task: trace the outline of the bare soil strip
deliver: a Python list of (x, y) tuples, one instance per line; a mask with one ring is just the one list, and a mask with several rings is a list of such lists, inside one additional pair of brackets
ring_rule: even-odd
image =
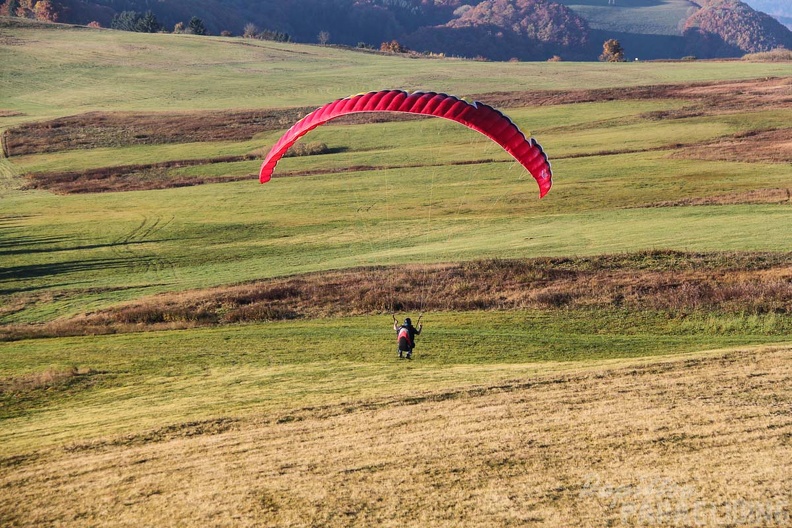
[[(241, 156), (228, 156), (205, 159), (179, 160), (150, 164), (130, 165), (95, 169), (83, 171), (68, 171), (53, 173), (33, 173), (26, 175), (27, 183), (21, 188), (48, 190), (57, 194), (75, 194), (162, 189), (193, 186), (202, 184), (254, 180), (259, 176), (253, 173), (247, 175), (223, 176), (175, 176), (170, 171), (178, 168), (259, 159), (257, 155), (250, 154)], [(454, 162), (440, 164), (355, 165), (337, 168), (278, 172), (277, 178), (325, 174), (344, 173), (416, 167), (467, 165), (491, 163), (496, 161), (488, 158), (479, 160)]]
[[(534, 91), (494, 92), (478, 94), (469, 97), (499, 108), (510, 108), (624, 100), (681, 99), (697, 103), (699, 112), (716, 113), (723, 113), (737, 109), (752, 108), (774, 107), (792, 108), (792, 77), (783, 77), (755, 80), (737, 81), (724, 83), (716, 82), (662, 85), (565, 91)], [(675, 117), (675, 112), (669, 113), (657, 113), (655, 117)], [(690, 116), (691, 109), (685, 109), (683, 115)]]
[(258, 159), (256, 155), (227, 156), (205, 159), (176, 160), (158, 163), (116, 166), (80, 171), (70, 171), (43, 173), (33, 173), (26, 175), (27, 182), (22, 189), (46, 189), (58, 194), (73, 194), (147, 190), (182, 187), (204, 184), (246, 180), (253, 179), (255, 175), (209, 177), (205, 176), (188, 177), (183, 175), (179, 177), (169, 174), (171, 170), (185, 167), (253, 160)]
[[(211, 111), (183, 113), (93, 112), (42, 122), (24, 124), (6, 131), (4, 137), (9, 156), (14, 156), (62, 151), (67, 150), (182, 143), (249, 140), (259, 133), (274, 130), (284, 130), (312, 111), (315, 107), (298, 107), (260, 110)], [(415, 119), (421, 116), (361, 114), (336, 119), (334, 123), (355, 124)]]
[(183, 113), (93, 112), (42, 122), (24, 124), (9, 130), (5, 134), (6, 147), (10, 156), (57, 152), (66, 150), (161, 144), (241, 140), (249, 139), (259, 132), (286, 128), (312, 110), (311, 108), (289, 108), (254, 111), (216, 111)]
[[(386, 313), (397, 311), (445, 311), (543, 309), (618, 309), (666, 311), (677, 315), (700, 311), (716, 311), (745, 314), (792, 313), (792, 254), (758, 253), (695, 254), (666, 251), (582, 258), (545, 258), (525, 260), (491, 260), (439, 265), (379, 267), (323, 272), (232, 286), (159, 295), (110, 309), (41, 325), (8, 325), (0, 327), (0, 339), (9, 340), (38, 337), (102, 334), (217, 325), (242, 322)], [(19, 307), (27, 303), (18, 299)]]
[(488, 385), (464, 387), (454, 391), (429, 391), (300, 410), (290, 413), (177, 424), (155, 431), (8, 457), (0, 463), (0, 516), (9, 526), (67, 525), (71, 526), (140, 525), (167, 525), (260, 526), (702, 526), (789, 526), (792, 510), (792, 348), (778, 347), (577, 369), (570, 373), (551, 373)]

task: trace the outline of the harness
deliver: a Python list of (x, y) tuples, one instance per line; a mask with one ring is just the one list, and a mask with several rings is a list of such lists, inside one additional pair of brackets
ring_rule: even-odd
[(405, 327), (401, 327), (398, 333), (397, 338), (397, 342), (403, 338), (407, 340), (408, 344), (413, 347), (413, 343), (409, 330)]

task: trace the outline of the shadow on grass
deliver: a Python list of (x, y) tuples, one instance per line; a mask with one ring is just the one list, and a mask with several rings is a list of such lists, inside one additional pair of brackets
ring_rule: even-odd
[[(54, 247), (36, 247), (28, 248), (4, 249), (5, 247), (26, 246), (63, 243), (74, 239), (65, 237), (45, 237), (37, 239), (30, 237), (20, 237), (19, 242), (11, 243), (0, 242), (0, 256), (19, 255), (62, 252), (109, 248), (165, 242), (174, 240), (176, 239), (166, 239), (131, 241), (123, 241), (99, 244), (95, 244)], [(0, 277), (2, 277), (2, 271), (0, 271)]]
[[(145, 258), (114, 258), (110, 259), (78, 260), (46, 264), (33, 264), (0, 268), (0, 283), (20, 280), (41, 278), (73, 273), (81, 273), (102, 270), (146, 266), (151, 259)], [(17, 291), (23, 291), (27, 288), (5, 290), (6, 293), (13, 293)]]

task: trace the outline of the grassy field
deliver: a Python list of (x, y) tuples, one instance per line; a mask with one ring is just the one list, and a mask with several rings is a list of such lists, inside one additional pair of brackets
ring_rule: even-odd
[[(172, 304), (176, 313), (206, 302), (220, 318), (244, 301), (247, 289), (327, 303), (327, 316), (262, 317), (185, 328), (166, 317), (155, 325), (138, 318), (112, 328), (119, 334), (0, 340), (0, 524), (12, 526), (69, 525), (363, 526), (368, 525), (785, 525), (790, 519), (789, 407), (792, 330), (792, 206), (791, 67), (789, 63), (731, 62), (597, 64), (579, 63), (499, 63), (398, 57), (323, 47), (177, 35), (147, 35), (0, 21), (0, 133), (27, 124), (73, 115), (72, 146), (0, 158), (0, 335), (27, 335), (142, 305)], [(306, 140), (325, 143), (330, 153), (282, 159), (270, 184), (257, 184), (257, 158), (284, 130), (265, 129), (226, 140), (164, 139), (141, 144), (98, 122), (119, 112), (158, 112), (170, 126), (177, 115), (318, 105), (342, 96), (385, 86), (478, 95), (508, 102), (506, 113), (541, 142), (553, 163), (555, 186), (542, 201), (532, 179), (510, 157), (472, 131), (438, 119), (331, 125), (315, 130)], [(431, 282), (417, 292), (395, 282), (410, 273), (426, 278), (436, 263), (503, 263), (509, 258), (528, 267), (515, 285), (457, 276), (441, 295), (471, 299), (466, 308), (427, 310), (414, 362), (395, 360), (390, 311), (399, 296), (429, 307), (442, 286)], [(365, 305), (367, 284), (350, 289), (365, 266), (375, 266), (387, 299)], [(529, 103), (547, 90), (574, 95), (563, 102)], [(79, 179), (80, 193), (49, 184), (58, 177)], [(497, 298), (518, 289), (524, 280), (525, 304)], [(343, 290), (357, 299), (346, 306), (332, 299)], [(740, 304), (755, 291), (768, 301)], [(302, 291), (278, 290), (289, 279)], [(642, 95), (629, 89), (663, 84)], [(139, 190), (120, 192), (131, 180)]]
[(749, 63), (736, 68), (727, 63), (667, 64), (662, 67), (649, 63), (605, 65), (580, 63), (485, 63), (470, 61), (428, 61), (341, 50), (330, 47), (281, 44), (233, 39), (204, 39), (187, 35), (140, 35), (104, 30), (53, 28), (43, 25), (18, 29), (7, 18), (0, 29), (5, 37), (0, 53), (4, 66), (0, 78), (0, 109), (27, 114), (5, 118), (0, 123), (72, 114), (97, 109), (126, 110), (185, 110), (319, 105), (333, 99), (364, 91), (395, 87), (411, 90), (433, 90), (461, 95), (501, 90), (532, 89), (570, 89), (762, 77), (788, 74), (787, 64)]
[[(789, 521), (790, 471), (789, 415), (779, 411), (789, 405), (790, 366), (790, 348), (764, 348), (658, 361), (550, 364), (505, 368), (401, 369), (397, 380), (383, 367), (370, 384), (414, 385), (401, 394), (384, 396), (348, 390), (345, 372), (333, 373), (339, 389), (350, 398), (337, 404), (332, 400), (280, 413), (261, 411), (243, 418), (224, 415), (99, 441), (76, 442), (6, 459), (1, 480), (8, 493), (0, 494), (0, 512), (8, 525), (63, 524), (77, 526), (153, 524), (161, 525), (270, 526), (349, 525), (498, 526), (533, 524), (553, 526), (730, 525), (785, 526)], [(253, 382), (246, 367), (205, 374), (210, 392), (218, 382), (245, 384)], [(290, 384), (291, 402), (326, 380), (299, 376), (305, 384)], [(177, 394), (195, 387), (175, 379), (153, 379)], [(69, 425), (78, 430), (94, 417), (89, 409)], [(432, 390), (424, 389), (427, 379), (439, 375)], [(471, 384), (483, 374), (489, 383)], [(464, 386), (447, 387), (462, 378)], [(272, 378), (284, 374), (270, 368)], [(150, 395), (148, 405), (158, 404)]]
[(690, 15), (690, 11), (694, 6), (689, 0), (619, 0), (613, 5), (606, 2), (599, 2), (588, 0), (562, 0), (558, 3), (565, 4), (586, 19), (591, 28), (630, 33), (642, 33), (664, 35), (681, 35), (680, 24)]

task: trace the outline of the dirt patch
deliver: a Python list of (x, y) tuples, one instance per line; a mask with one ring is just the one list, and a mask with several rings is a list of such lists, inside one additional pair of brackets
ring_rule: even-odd
[(6, 146), (9, 156), (27, 155), (77, 149), (86, 149), (160, 144), (244, 140), (249, 139), (262, 131), (284, 129), (310, 112), (313, 108), (293, 108), (253, 111), (219, 111), (180, 113), (93, 112), (42, 122), (25, 124), (8, 130), (5, 134)]
[[(312, 111), (315, 107), (300, 107), (258, 110), (214, 111), (182, 113), (98, 112), (75, 115), (43, 122), (24, 124), (8, 130), (4, 135), (8, 157), (79, 149), (114, 148), (127, 146), (222, 141), (242, 141), (251, 139), (258, 133), (274, 130), (284, 130)], [(333, 121), (339, 124), (358, 124), (413, 119), (420, 116), (409, 116), (365, 114), (346, 116)]]
[(193, 177), (170, 175), (171, 170), (185, 167), (256, 160), (259, 156), (252, 154), (239, 156), (228, 156), (206, 159), (178, 160), (159, 163), (118, 166), (80, 171), (68, 171), (52, 173), (33, 173), (25, 176), (27, 182), (22, 189), (45, 189), (61, 194), (71, 194), (145, 190), (181, 187), (212, 183), (236, 181), (253, 178), (253, 175), (209, 177), (205, 176)]
[(394, 312), (538, 309), (589, 309), (600, 308), (663, 311), (676, 315), (705, 311), (759, 314), (768, 313), (792, 314), (792, 253), (731, 253), (695, 254), (665, 251), (625, 255), (577, 258), (478, 261), (445, 265), (380, 267), (323, 272), (233, 286), (159, 295), (115, 308), (41, 325), (8, 325), (0, 328), (0, 339), (9, 340), (36, 337), (99, 334), (218, 325), (242, 322), (343, 316)]
[(25, 375), (6, 378), (0, 378), (0, 394), (17, 393), (27, 392), (39, 389), (47, 389), (61, 385), (67, 384), (75, 378), (79, 376), (89, 375), (94, 371), (91, 369), (79, 369), (76, 367), (65, 369), (59, 369), (49, 368), (44, 371)]
[(54, 397), (63, 398), (91, 389), (107, 373), (89, 368), (72, 366), (68, 368), (49, 368), (45, 370), (22, 375), (0, 378), (0, 420), (21, 416), (31, 409)]
[[(58, 194), (77, 194), (161, 189), (183, 187), (212, 183), (224, 183), (257, 179), (257, 174), (230, 176), (189, 176), (174, 175), (171, 170), (192, 166), (255, 160), (259, 156), (251, 154), (242, 156), (231, 156), (207, 159), (174, 161), (158, 163), (101, 168), (84, 171), (73, 171), (54, 173), (29, 174), (25, 176), (27, 182), (22, 188), (27, 190), (34, 189), (45, 189)], [(277, 178), (315, 175), (434, 166), (492, 163), (496, 161), (492, 159), (470, 160), (443, 164), (354, 165), (345, 167), (279, 172)]]
[(717, 161), (728, 161), (752, 163), (762, 162), (775, 163), (792, 163), (792, 127), (776, 130), (756, 131), (748, 133), (683, 147), (679, 149), (670, 156), (674, 158), (687, 158)]
[[(492, 106), (503, 108), (526, 107), (623, 100), (679, 99), (688, 100), (695, 104), (697, 115), (721, 113), (746, 108), (792, 108), (792, 77), (785, 77), (722, 83), (717, 82), (644, 86), (640, 87), (610, 88), (589, 90), (493, 92), (473, 95), (469, 98), (480, 100)], [(678, 115), (686, 117), (695, 110), (688, 108)], [(669, 117), (677, 117), (676, 113), (669, 113)]]
[[(720, 83), (704, 83), (554, 92), (550, 91), (497, 92), (473, 96), (497, 107), (507, 108), (624, 100), (672, 99), (690, 101), (688, 105), (678, 109), (647, 112), (640, 117), (649, 120), (661, 120), (678, 119), (725, 114), (748, 108), (755, 110), (792, 109), (792, 77), (785, 77)], [(792, 128), (776, 130), (754, 131), (691, 145), (667, 145), (655, 150), (676, 150), (672, 157), (744, 162), (792, 163)], [(610, 152), (586, 154), (580, 156), (619, 154), (629, 152), (620, 150)]]

